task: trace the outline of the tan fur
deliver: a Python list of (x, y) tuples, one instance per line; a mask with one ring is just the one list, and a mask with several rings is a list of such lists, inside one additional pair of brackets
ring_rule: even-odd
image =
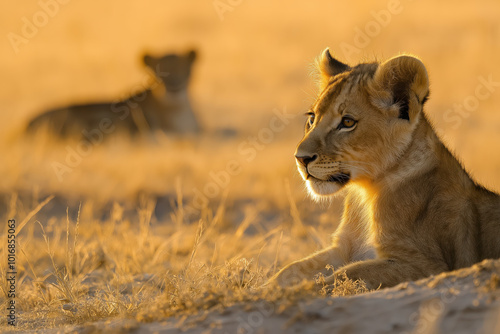
[[(429, 84), (426, 69), (420, 60), (411, 56), (399, 56), (382, 63), (361, 64), (337, 73), (333, 70), (327, 71), (332, 61), (324, 54), (319, 68), (322, 73), (322, 91), (311, 110), (315, 115), (314, 123), (306, 128), (304, 137), (297, 147), (296, 157), (316, 157), (306, 166), (297, 160), (298, 168), (312, 196), (318, 198), (332, 195), (343, 189), (346, 193), (345, 206), (342, 221), (334, 235), (331, 247), (284, 267), (273, 279), (282, 285), (288, 285), (304, 279), (311, 279), (319, 272), (326, 273), (325, 265), (333, 265), (335, 273), (326, 279), (328, 283), (338, 279), (344, 271), (350, 279), (365, 281), (369, 288), (386, 287), (471, 265), (485, 258), (500, 258), (500, 196), (476, 184), (438, 138), (422, 109), (429, 92)], [(353, 129), (337, 129), (339, 123), (347, 115), (357, 121)], [(334, 178), (340, 173), (351, 176), (348, 182)]]
[(188, 132), (198, 132), (200, 127), (190, 105), (187, 91), (193, 62), (196, 56), (195, 50), (183, 55), (172, 54), (157, 58), (147, 55), (143, 57), (144, 64), (155, 74), (155, 81), (147, 89), (136, 94), (123, 101), (68, 106), (45, 112), (33, 119), (27, 127), (27, 132), (32, 133), (42, 128), (47, 128), (51, 132), (59, 136), (72, 137), (88, 136), (103, 127), (103, 121), (105, 129), (113, 129), (108, 133), (121, 132), (132, 134), (159, 131), (183, 133)]

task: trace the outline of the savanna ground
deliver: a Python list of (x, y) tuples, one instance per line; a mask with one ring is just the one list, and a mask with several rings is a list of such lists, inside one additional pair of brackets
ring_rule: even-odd
[[(38, 330), (70, 325), (79, 332), (119, 331), (175, 331), (183, 329), (235, 332), (304, 331), (398, 332), (473, 331), (490, 322), (488, 331), (494, 331), (494, 305), (498, 305), (498, 264), (491, 261), (453, 275), (348, 298), (332, 297), (364, 292), (363, 285), (353, 283), (323, 291), (321, 282), (292, 289), (260, 288), (269, 276), (286, 263), (326, 246), (342, 211), (341, 198), (319, 205), (308, 199), (294, 165), (293, 151), (302, 134), (303, 114), (316, 95), (309, 64), (326, 45), (341, 59), (351, 63), (408, 52), (418, 55), (429, 68), (432, 94), (426, 110), (442, 137), (476, 179), (493, 190), (500, 191), (500, 85), (483, 86), (485, 81), (500, 82), (500, 3), (496, 1), (400, 1), (396, 8), (385, 1), (334, 2), (328, 1), (273, 3), (262, 0), (243, 1), (219, 16), (212, 1), (71, 1), (61, 4), (49, 21), (15, 50), (7, 37), (10, 32), (22, 34), (23, 16), (30, 20), (43, 8), (37, 1), (4, 4), (1, 14), (0, 87), (1, 180), (2, 258), (6, 258), (6, 222), (15, 217), (17, 224), (17, 283), (16, 296), (17, 328), (8, 327), (5, 315), (0, 321), (3, 330)], [(21, 132), (28, 120), (42, 110), (67, 103), (121, 98), (143, 88), (147, 75), (139, 61), (144, 51), (159, 53), (197, 48), (200, 56), (194, 71), (191, 94), (194, 107), (207, 132), (201, 136), (180, 138), (158, 134), (146, 139), (113, 138), (90, 146), (87, 153), (76, 158), (69, 153), (78, 148), (79, 142), (60, 142), (47, 136), (27, 140)], [(374, 26), (376, 13), (394, 11), (361, 43), (359, 32)], [(2, 310), (7, 306), (6, 260), (1, 260)], [(276, 132), (268, 130), (275, 113), (291, 115)], [(70, 168), (58, 177), (53, 163), (64, 163)], [(235, 136), (221, 136), (219, 129), (234, 129)], [(478, 86), (490, 95), (476, 99)], [(260, 318), (249, 317), (255, 309)]]

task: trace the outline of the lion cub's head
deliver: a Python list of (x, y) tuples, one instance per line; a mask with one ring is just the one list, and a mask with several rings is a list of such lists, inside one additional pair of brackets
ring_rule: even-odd
[(193, 64), (196, 58), (196, 51), (193, 50), (181, 55), (175, 54), (168, 54), (161, 57), (156, 57), (149, 55), (145, 55), (143, 58), (143, 63), (153, 71), (157, 78), (161, 80), (168, 91), (173, 93), (186, 90), (189, 83)]
[(299, 143), (295, 155), (298, 168), (313, 196), (321, 196), (333, 194), (350, 182), (374, 180), (394, 164), (412, 141), (412, 136), (421, 116), (422, 108), (429, 94), (429, 85), (427, 72), (422, 62), (416, 58), (409, 56), (399, 56), (382, 63), (365, 63), (351, 67), (333, 58), (327, 48), (317, 62), (321, 77), (321, 92), (316, 101), (307, 114), (304, 139)]

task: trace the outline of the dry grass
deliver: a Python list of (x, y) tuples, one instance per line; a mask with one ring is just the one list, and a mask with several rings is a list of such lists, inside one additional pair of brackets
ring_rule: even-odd
[[(0, 218), (15, 217), (18, 221), (18, 329), (31, 329), (81, 323), (116, 317), (136, 318), (142, 321), (160, 320), (170, 316), (191, 314), (210, 309), (220, 309), (234, 304), (258, 300), (280, 303), (282, 309), (307, 295), (326, 295), (322, 285), (309, 285), (290, 290), (262, 287), (269, 276), (286, 263), (326, 246), (341, 209), (339, 203), (323, 207), (324, 212), (318, 211), (306, 197), (291, 158), (290, 140), (286, 134), (277, 134), (275, 140), (267, 145), (250, 161), (235, 152), (238, 145), (247, 140), (248, 135), (229, 139), (207, 135), (201, 138), (179, 139), (160, 136), (140, 142), (119, 138), (93, 147), (92, 153), (60, 181), (52, 168), (53, 161), (64, 161), (68, 145), (75, 147), (78, 143), (59, 143), (49, 136), (19, 141), (15, 149), (31, 150), (30, 155), (12, 153), (3, 168), (15, 170), (15, 166), (26, 166), (9, 180), (16, 184), (18, 192), (4, 195), (3, 200), (7, 213)], [(240, 172), (218, 188), (218, 192), (199, 207), (199, 194), (208, 183), (216, 183), (211, 175), (225, 172), (227, 161), (237, 160), (241, 166)], [(2, 263), (1, 282), (5, 282), (5, 263)], [(4, 288), (2, 303), (7, 302)], [(0, 237), (6, 239), (5, 230)], [(217, 159), (211, 157), (216, 151)], [(5, 244), (0, 246), (5, 253)]]
[[(169, 316), (191, 314), (210, 309), (221, 309), (234, 304), (262, 299), (271, 302), (279, 300), (283, 308), (306, 295), (324, 295), (328, 293), (321, 285), (309, 285), (290, 290), (261, 287), (272, 274), (286, 262), (318, 249), (327, 244), (332, 225), (314, 213), (315, 218), (324, 224), (314, 223), (309, 216), (304, 223), (301, 217), (307, 212), (309, 203), (296, 203), (298, 195), (303, 196), (300, 183), (294, 182), (292, 192), (289, 179), (269, 180), (259, 173), (247, 170), (197, 213), (188, 215), (186, 211), (194, 198), (185, 198), (181, 181), (174, 182), (161, 199), (163, 204), (156, 203), (159, 194), (147, 196), (138, 191), (137, 207), (133, 208), (126, 196), (103, 209), (90, 200), (65, 207), (58, 202), (60, 198), (12, 195), (7, 199), (9, 215), (26, 218), (18, 226), (18, 295), (19, 329), (38, 328), (80, 323), (115, 317), (133, 317), (144, 321), (159, 320)], [(338, 296), (359, 291), (362, 287), (343, 285), (338, 290)], [(249, 187), (252, 178), (278, 189), (270, 190)], [(158, 219), (160, 206), (168, 206), (168, 213)], [(338, 208), (334, 206), (325, 209), (334, 217), (338, 214)], [(5, 282), (5, 263), (2, 263), (1, 282)], [(136, 149), (155, 151), (159, 148), (143, 146)], [(5, 289), (1, 299), (6, 301)], [(33, 197), (31, 205), (26, 197)], [(179, 144), (179, 150), (184, 150), (184, 146)], [(152, 168), (153, 159), (147, 163)], [(63, 193), (66, 199), (71, 194)]]

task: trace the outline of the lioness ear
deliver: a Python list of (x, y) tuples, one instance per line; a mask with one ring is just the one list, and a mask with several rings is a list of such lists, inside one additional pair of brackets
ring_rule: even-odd
[(197, 55), (197, 54), (196, 50), (190, 50), (187, 55), (189, 60), (190, 60), (191, 64), (196, 59)]
[(374, 99), (376, 104), (384, 109), (397, 110), (399, 118), (410, 121), (420, 112), (429, 94), (429, 83), (427, 71), (423, 63), (418, 59), (411, 56), (404, 55), (390, 59), (379, 66), (375, 73), (374, 78), (376, 92)]
[(316, 64), (320, 74), (320, 87), (322, 91), (329, 82), (330, 78), (334, 76), (344, 72), (350, 69), (349, 66), (339, 61), (332, 57), (329, 51), (329, 48), (326, 48), (321, 55), (316, 61)]
[(143, 63), (147, 66), (154, 69), (156, 61), (156, 58), (153, 57), (147, 54), (146, 53), (143, 57)]

